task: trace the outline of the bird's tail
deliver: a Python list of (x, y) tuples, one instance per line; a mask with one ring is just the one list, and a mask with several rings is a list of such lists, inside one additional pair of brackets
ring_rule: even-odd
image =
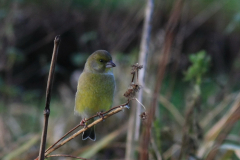
[(82, 140), (86, 140), (88, 138), (92, 140), (93, 141), (97, 140), (96, 139), (95, 130), (95, 126), (92, 127), (88, 129), (84, 132), (83, 131)]

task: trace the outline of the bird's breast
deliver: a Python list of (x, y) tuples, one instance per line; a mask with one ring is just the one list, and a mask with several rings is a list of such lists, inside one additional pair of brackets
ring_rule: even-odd
[(76, 111), (81, 114), (83, 112), (87, 113), (88, 114), (94, 114), (102, 110), (106, 110), (110, 108), (112, 105), (115, 86), (115, 82), (113, 74), (99, 74), (93, 73), (83, 72), (79, 79), (76, 96), (75, 103), (75, 111)]

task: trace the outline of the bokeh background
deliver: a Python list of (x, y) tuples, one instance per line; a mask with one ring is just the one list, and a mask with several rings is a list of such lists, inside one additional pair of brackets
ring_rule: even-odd
[[(96, 50), (100, 49), (109, 50), (117, 67), (113, 69), (117, 84), (114, 105), (123, 104), (127, 100), (123, 95), (128, 88), (131, 80), (131, 65), (138, 62), (146, 5), (146, 0), (90, 0), (86, 1), (70, 0), (54, 0), (50, 1), (32, 0), (1, 0), (0, 6), (0, 159), (8, 160), (33, 159), (37, 157), (38, 153), (43, 122), (43, 110), (45, 106), (45, 96), (47, 80), (53, 47), (53, 40), (56, 35), (61, 35), (61, 40), (55, 74), (51, 104), (51, 110), (47, 142), (47, 146), (51, 145), (65, 133), (79, 123), (81, 118), (74, 115), (74, 98), (78, 78), (83, 69), (87, 57)], [(226, 126), (230, 126), (223, 141), (218, 147), (218, 153), (215, 159), (240, 159), (240, 124), (237, 117), (231, 114), (239, 112), (240, 70), (240, 0), (185, 0), (180, 7), (180, 16), (173, 33), (173, 39), (162, 84), (152, 130), (151, 143), (149, 147), (149, 159), (159, 159), (159, 155), (164, 159), (178, 159), (179, 153), (183, 153), (183, 159), (196, 158), (204, 159), (213, 145), (209, 148), (209, 143), (220, 142), (217, 138)], [(80, 136), (55, 152), (101, 160), (118, 159), (139, 159), (141, 135), (139, 140), (128, 142), (133, 144), (134, 148), (131, 155), (126, 155), (127, 145), (127, 134), (134, 132), (134, 127), (126, 129), (122, 126), (128, 124), (129, 118), (136, 107), (134, 102), (129, 109), (116, 115), (97, 125), (97, 142), (82, 141)], [(167, 23), (174, 7), (179, 0), (155, 0), (151, 28), (145, 78), (145, 85), (143, 89), (143, 104), (148, 108), (150, 107), (152, 94), (158, 80), (156, 77), (163, 53)], [(196, 106), (190, 115), (187, 119), (190, 106)], [(180, 151), (184, 140), (184, 151)], [(60, 157), (48, 159), (68, 159)], [(197, 103), (191, 104), (197, 98)], [(184, 128), (188, 128), (187, 132)]]

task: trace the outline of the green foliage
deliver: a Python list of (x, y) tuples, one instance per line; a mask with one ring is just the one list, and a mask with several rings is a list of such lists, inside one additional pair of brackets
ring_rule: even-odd
[(190, 55), (189, 58), (189, 59), (192, 64), (184, 74), (185, 74), (184, 80), (189, 81), (195, 81), (195, 83), (199, 85), (204, 74), (208, 71), (210, 63), (211, 58), (209, 57), (211, 56), (207, 56), (205, 51), (199, 51), (198, 53)]

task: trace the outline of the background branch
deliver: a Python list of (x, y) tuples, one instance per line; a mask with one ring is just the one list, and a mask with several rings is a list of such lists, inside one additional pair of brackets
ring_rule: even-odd
[[(139, 82), (143, 88), (145, 84), (144, 79), (147, 62), (148, 57), (150, 40), (151, 30), (152, 17), (154, 9), (154, 0), (147, 0), (147, 3), (145, 13), (144, 25), (143, 30), (141, 42), (139, 59), (139, 63), (143, 65), (143, 69), (142, 70), (139, 74)], [(137, 141), (139, 140), (140, 124), (140, 120), (141, 108), (139, 102), (137, 105), (136, 111), (135, 115), (136, 113), (135, 131), (134, 140)], [(142, 102), (143, 94), (143, 90), (140, 90), (138, 95), (138, 99), (141, 103)]]
[(165, 37), (165, 42), (163, 48), (163, 56), (160, 60), (158, 68), (158, 72), (156, 78), (156, 85), (153, 96), (151, 105), (148, 111), (148, 116), (146, 124), (146, 127), (143, 133), (141, 145), (141, 151), (140, 160), (146, 160), (149, 158), (148, 153), (148, 148), (150, 141), (151, 132), (152, 124), (154, 117), (158, 99), (157, 100), (158, 96), (161, 86), (164, 76), (167, 63), (168, 63), (168, 59), (171, 47), (173, 42), (174, 32), (178, 22), (181, 14), (180, 14), (182, 7), (183, 4), (183, 0), (179, 0), (175, 2), (172, 12), (167, 25)]

